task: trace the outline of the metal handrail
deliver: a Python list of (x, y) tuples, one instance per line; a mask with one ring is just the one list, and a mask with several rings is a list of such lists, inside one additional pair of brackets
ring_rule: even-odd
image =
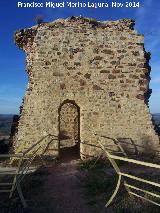
[(122, 153), (126, 158), (127, 156), (127, 154), (119, 142), (117, 138), (112, 138), (104, 135), (100, 135), (100, 137), (98, 134), (94, 134), (95, 136), (99, 136), (99, 137), (108, 139), (113, 141), (114, 145), (119, 149), (120, 153)]
[(123, 177), (123, 181), (125, 187), (129, 194), (130, 194), (145, 200), (155, 205), (160, 206), (160, 203), (154, 201), (150, 199), (140, 195), (130, 190), (133, 189), (137, 191), (140, 191), (147, 194), (151, 195), (153, 197), (160, 198), (160, 195), (157, 194), (134, 186), (127, 183), (127, 182), (125, 179), (125, 177), (129, 178), (133, 180), (139, 181), (156, 187), (160, 187), (160, 184), (153, 181), (151, 181), (138, 177), (125, 173), (121, 172), (120, 169), (115, 160), (120, 160), (126, 162), (131, 163), (142, 166), (158, 169), (160, 169), (160, 165), (151, 163), (145, 162), (139, 160), (135, 160), (130, 158), (117, 156), (115, 155), (110, 154), (105, 148), (103, 144), (99, 141), (98, 142), (101, 148), (105, 153), (119, 177), (116, 188), (115, 189), (112, 195), (109, 200), (105, 206), (108, 207), (111, 203), (115, 197), (120, 187), (120, 182), (122, 179), (121, 177)]
[[(0, 190), (0, 192), (8, 192), (9, 194), (9, 198), (11, 198), (12, 197), (15, 190), (16, 188), (17, 190), (23, 206), (26, 207), (27, 207), (27, 205), (22, 192), (20, 185), (20, 183), (23, 179), (27, 173), (32, 162), (36, 156), (39, 149), (42, 148), (42, 143), (48, 136), (51, 137), (57, 137), (57, 139), (53, 139), (50, 141), (59, 139), (58, 138), (58, 136), (57, 136), (49, 134), (42, 138), (30, 147), (24, 152), (22, 154), (22, 152), (15, 154), (4, 154), (0, 155), (0, 158), (5, 158), (18, 159), (18, 164), (17, 168), (14, 169), (16, 170), (6, 174), (8, 175), (14, 175), (12, 183), (0, 183), (0, 186), (11, 186), (11, 189), (5, 190)], [(5, 172), (1, 172), (0, 175), (5, 175), (6, 173)], [(33, 151), (32, 154), (28, 154), (32, 151)], [(38, 148), (35, 147), (39, 144)], [(12, 161), (13, 160), (9, 161), (12, 162)], [(25, 163), (26, 160), (26, 165)]]

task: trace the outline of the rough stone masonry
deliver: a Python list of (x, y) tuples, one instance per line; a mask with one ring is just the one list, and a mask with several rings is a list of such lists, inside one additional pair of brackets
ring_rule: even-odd
[(115, 21), (105, 21), (101, 22), (91, 19), (80, 17), (72, 17), (64, 20), (60, 19), (50, 23), (42, 23), (31, 28), (20, 30), (15, 33), (15, 42), (18, 47), (24, 50), (26, 54), (26, 68), (29, 79), (28, 88), (24, 99), (17, 133), (15, 143), (15, 152), (21, 151), (35, 143), (48, 134), (53, 134), (59, 137), (48, 147), (49, 139), (46, 138), (43, 144), (49, 155), (58, 156), (62, 146), (71, 147), (75, 144), (79, 143), (81, 157), (84, 158), (98, 155), (101, 151), (98, 147), (97, 140), (102, 140), (101, 136), (106, 136), (112, 139), (103, 138), (103, 143), (111, 149), (115, 149), (112, 138), (120, 138), (125, 148), (145, 152), (156, 149), (159, 144), (159, 139), (155, 132), (148, 106), (148, 102), (151, 91), (149, 88), (150, 74), (150, 68), (149, 64), (150, 54), (145, 52), (143, 35), (137, 33), (134, 29), (134, 21), (126, 19)]

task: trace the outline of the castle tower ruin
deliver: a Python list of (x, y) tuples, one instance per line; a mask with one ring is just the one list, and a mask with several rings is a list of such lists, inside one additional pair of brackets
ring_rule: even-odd
[[(57, 135), (58, 139), (53, 142), (48, 150), (48, 155), (58, 156), (61, 148), (77, 145), (81, 157), (84, 158), (98, 155), (100, 151), (98, 147), (96, 134), (100, 136), (104, 135), (111, 138), (131, 138), (137, 150), (145, 150), (146, 145), (155, 149), (159, 143), (159, 139), (155, 132), (151, 119), (148, 106), (148, 102), (150, 94), (149, 83), (150, 77), (149, 54), (145, 52), (143, 35), (137, 33), (134, 29), (134, 21), (126, 19), (115, 21), (107, 21), (99, 22), (92, 19), (76, 17), (72, 17), (64, 20), (60, 19), (50, 23), (43, 23), (31, 28), (20, 30), (15, 33), (15, 44), (26, 52), (26, 68), (29, 80), (27, 91), (25, 95), (18, 128), (15, 144), (15, 151), (23, 151), (23, 149), (30, 146), (48, 134)], [(110, 145), (110, 141), (106, 139), (105, 143)], [(47, 138), (44, 145), (48, 143)]]

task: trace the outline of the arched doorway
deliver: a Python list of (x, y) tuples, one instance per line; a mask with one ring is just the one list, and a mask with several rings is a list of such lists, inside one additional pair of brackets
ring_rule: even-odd
[(63, 102), (59, 108), (59, 155), (61, 159), (64, 158), (74, 159), (75, 158), (79, 158), (80, 154), (80, 109), (78, 105), (73, 101), (69, 100), (67, 100)]

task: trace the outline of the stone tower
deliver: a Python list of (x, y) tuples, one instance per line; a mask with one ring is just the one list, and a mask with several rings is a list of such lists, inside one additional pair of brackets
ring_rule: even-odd
[[(159, 144), (159, 140), (154, 130), (148, 106), (148, 102), (150, 94), (149, 83), (150, 78), (149, 54), (145, 52), (143, 35), (137, 33), (134, 29), (134, 21), (126, 19), (115, 21), (105, 21), (101, 22), (86, 18), (78, 17), (72, 17), (65, 20), (60, 19), (50, 23), (43, 23), (34, 27), (17, 31), (15, 34), (15, 43), (26, 52), (26, 68), (29, 79), (28, 87), (22, 107), (18, 130), (15, 143), (15, 151), (21, 151), (35, 143), (48, 134), (58, 135), (58, 139), (51, 143), (47, 154), (57, 156), (62, 148), (77, 146), (80, 154), (82, 158), (99, 155), (100, 150), (98, 147), (97, 140), (101, 135), (113, 138), (123, 138), (123, 141), (130, 139), (138, 151), (144, 151), (148, 147), (154, 149)], [(110, 146), (112, 140), (105, 138), (106, 145)], [(44, 150), (49, 141), (46, 137), (44, 144)], [(125, 146), (129, 148), (129, 142), (125, 142)]]

